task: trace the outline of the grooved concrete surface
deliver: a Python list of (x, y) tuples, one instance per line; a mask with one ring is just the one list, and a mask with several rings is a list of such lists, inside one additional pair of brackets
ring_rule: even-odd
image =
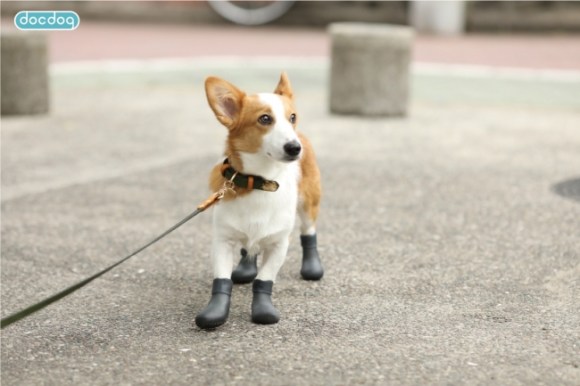
[[(211, 279), (209, 214), (192, 221), (167, 239), (70, 297), (2, 331), (2, 385), (173, 385), (242, 384), (281, 385), (363, 384), (576, 385), (580, 383), (579, 203), (553, 194), (553, 185), (580, 175), (580, 82), (414, 74), (411, 112), (408, 119), (365, 119), (327, 114), (326, 67), (286, 67), (295, 86), (302, 130), (309, 135), (317, 150), (326, 190), (318, 238), (327, 276), (318, 284), (299, 280), (300, 251), (297, 233), (275, 288), (274, 301), (283, 315), (279, 325), (258, 327), (250, 322), (251, 287), (235, 287), (230, 318), (224, 327), (208, 332), (195, 329), (192, 318), (208, 302)], [(2, 118), (2, 313), (3, 317), (93, 273), (180, 220), (206, 195), (207, 172), (219, 158), (225, 134), (204, 102), (202, 81), (209, 74), (220, 75), (254, 92), (274, 88), (280, 68), (233, 68), (217, 64), (203, 68), (145, 73), (53, 75), (53, 111), (51, 116)]]

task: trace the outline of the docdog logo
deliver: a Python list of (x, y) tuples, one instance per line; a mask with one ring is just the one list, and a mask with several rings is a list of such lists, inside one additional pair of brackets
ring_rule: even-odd
[(14, 23), (17, 28), (21, 30), (73, 30), (77, 28), (80, 22), (80, 19), (77, 13), (73, 11), (20, 11), (15, 16)]

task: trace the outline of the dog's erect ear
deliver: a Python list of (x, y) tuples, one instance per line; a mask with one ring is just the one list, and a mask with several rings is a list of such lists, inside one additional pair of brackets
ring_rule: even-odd
[(245, 95), (245, 93), (225, 80), (215, 77), (210, 77), (206, 79), (205, 84), (206, 95), (210, 106), (214, 112), (217, 118), (222, 124), (231, 129), (239, 115), (242, 105), (242, 101)]
[(282, 72), (279, 83), (278, 84), (274, 92), (276, 94), (288, 97), (288, 98), (293, 99), (293, 93), (290, 82), (286, 73), (287, 72)]

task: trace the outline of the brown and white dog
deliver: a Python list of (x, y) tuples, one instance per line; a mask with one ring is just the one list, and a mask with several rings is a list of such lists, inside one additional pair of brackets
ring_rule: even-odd
[[(214, 192), (219, 190), (226, 181), (232, 181), (232, 188), (214, 208), (212, 252), (214, 278), (210, 303), (196, 317), (196, 324), (203, 329), (214, 328), (225, 323), (229, 314), (230, 300), (233, 283), (253, 282), (252, 321), (261, 324), (277, 323), (280, 315), (271, 302), (272, 287), (278, 273), (286, 258), (290, 235), (293, 229), (297, 212), (301, 222), (301, 239), (303, 254), (301, 274), (305, 280), (318, 280), (323, 276), (323, 271), (316, 245), (316, 225), (321, 195), (320, 176), (313, 149), (307, 138), (296, 130), (297, 118), (292, 88), (286, 74), (282, 73), (279, 83), (274, 92), (249, 95), (224, 80), (214, 77), (208, 78), (205, 83), (206, 94), (210, 106), (217, 118), (228, 130), (225, 152), (226, 159), (223, 164), (216, 165), (210, 175), (210, 187)], [(234, 259), (242, 246), (242, 258), (239, 265), (232, 275)], [(259, 271), (256, 266), (256, 256), (263, 253), (262, 264)]]

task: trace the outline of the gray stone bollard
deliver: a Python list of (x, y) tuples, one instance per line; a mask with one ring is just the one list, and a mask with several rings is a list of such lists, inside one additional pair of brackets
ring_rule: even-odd
[(334, 113), (376, 116), (397, 116), (406, 115), (409, 96), (411, 50), (413, 33), (409, 27), (380, 24), (352, 23), (334, 23), (329, 26), (332, 42), (332, 51), (330, 85), (330, 111)]
[(465, 2), (456, 0), (452, 1), (443, 1), (415, 0), (410, 3), (410, 21), (415, 30), (419, 32), (432, 33), (438, 35), (460, 35), (464, 32), (465, 26), (465, 20), (466, 6)]
[(47, 113), (49, 109), (49, 87), (46, 36), (32, 32), (2, 31), (1, 38), (1, 115), (22, 115)]

